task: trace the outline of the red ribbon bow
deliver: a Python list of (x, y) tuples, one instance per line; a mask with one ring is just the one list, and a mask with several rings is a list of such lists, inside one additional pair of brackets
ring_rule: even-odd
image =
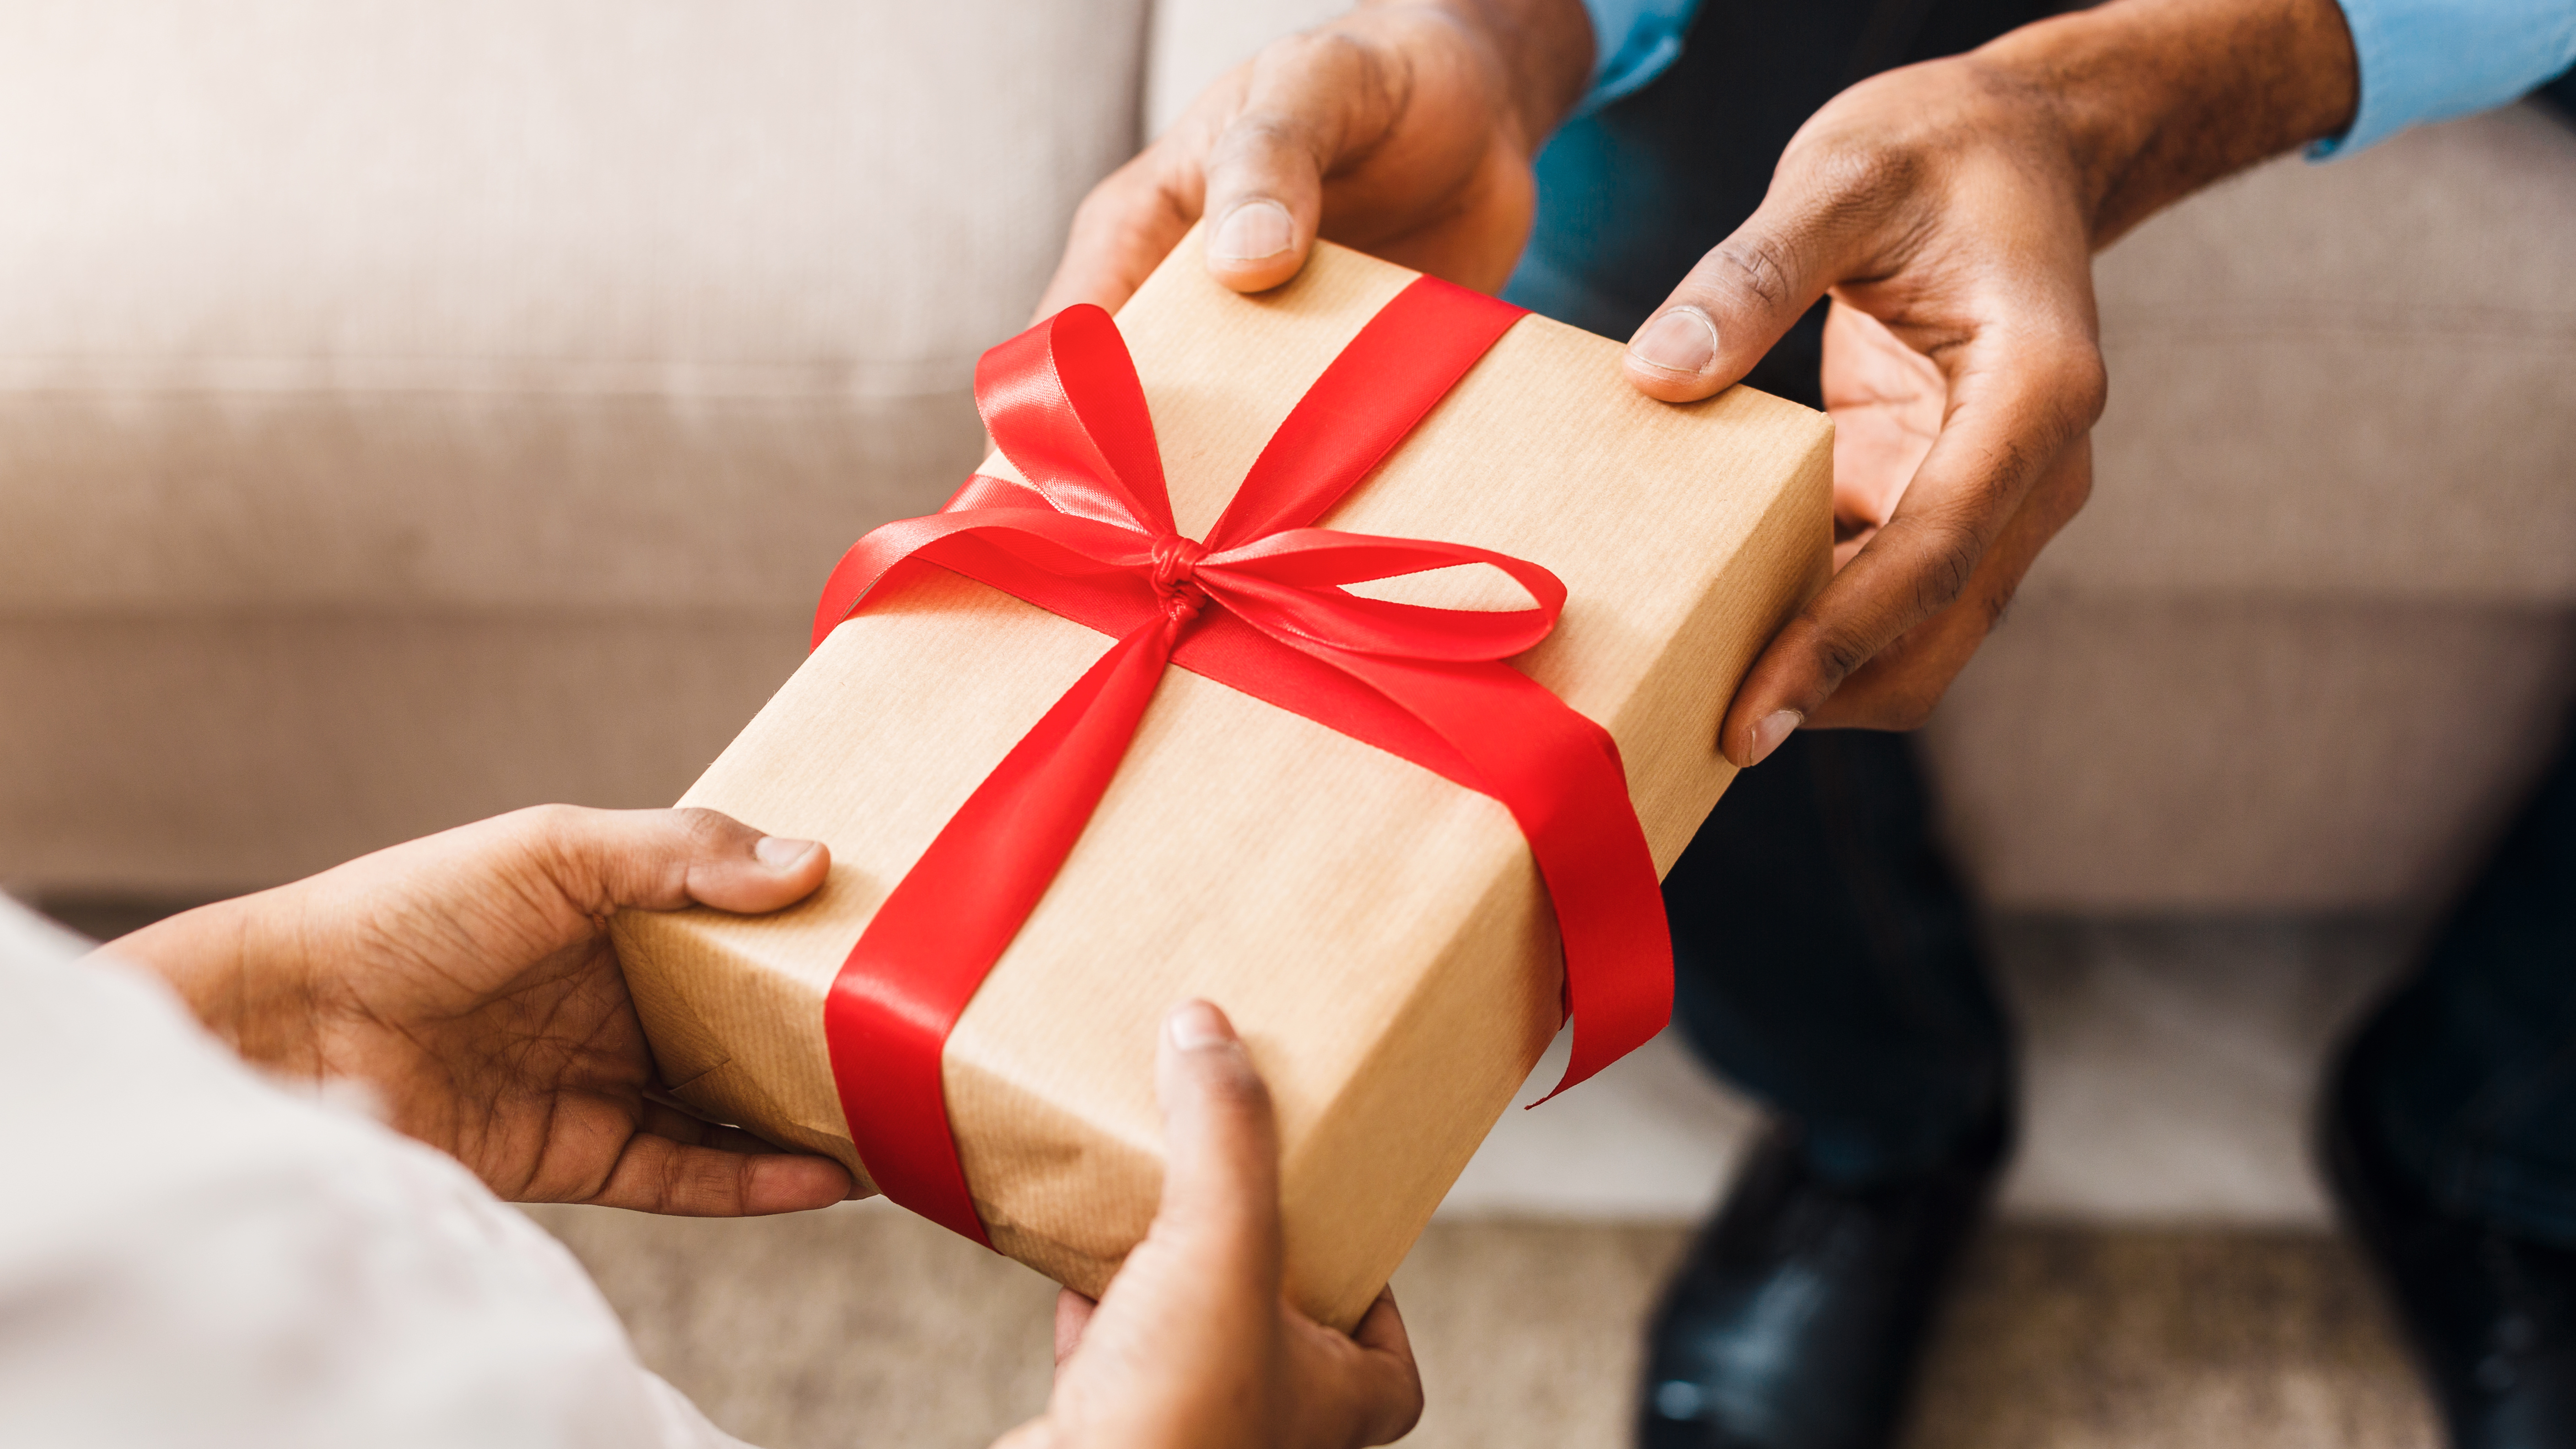
[[(1543, 567), (1468, 545), (1347, 534), (1308, 526), (1342, 499), (1523, 313), (1490, 297), (1421, 277), (1383, 308), (1331, 364), (1273, 436), (1204, 544), (1178, 535), (1143, 390), (1113, 320), (1097, 306), (1074, 306), (987, 353), (977, 368), (977, 402), (992, 437), (1028, 483), (975, 475), (939, 514), (891, 523), (861, 538), (837, 565), (817, 612), (814, 644), (908, 568), (939, 564), (1118, 639), (974, 791), (872, 918), (827, 995), (826, 1029), (838, 1089), (859, 1156), (889, 1198), (966, 1236), (987, 1243), (948, 1129), (940, 1065), (948, 1033), (1070, 853), (1121, 761), (1166, 666), (1174, 663), (1406, 758), (1507, 805), (1527, 836), (1558, 916), (1575, 1041), (1561, 1092), (1644, 1042), (1670, 1014), (1670, 950), (1656, 877), (1609, 734), (1503, 661), (1537, 644), (1552, 629), (1567, 594)], [(1532, 596), (1532, 608), (1499, 611), (1443, 609), (1358, 597), (1342, 585), (1475, 563), (1498, 567)]]

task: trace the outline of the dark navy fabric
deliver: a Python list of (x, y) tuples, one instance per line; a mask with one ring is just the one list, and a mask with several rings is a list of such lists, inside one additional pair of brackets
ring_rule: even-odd
[(2440, 1205), (2558, 1247), (2576, 1247), (2576, 732), (2572, 732), (2549, 772), (2475, 881), (2432, 940), (2421, 970), (2373, 1016), (2356, 1043), (2352, 1097), (2365, 1120), (2359, 1123)]
[[(1803, 1123), (1814, 1168), (1837, 1181), (1866, 1182), (1935, 1161), (2005, 1102), (2012, 1074), (2011, 1038), (1978, 954), (1969, 906), (1931, 835), (1923, 784), (1908, 739), (1859, 731), (1795, 735), (1770, 761), (1740, 777), (1666, 883), (1677, 960), (1677, 1021), (1718, 1073)], [(1650, 86), (1566, 125), (1539, 158), (1540, 207), (1532, 244), (1508, 295), (1522, 305), (1613, 338), (1627, 338), (1700, 256), (1754, 211), (1787, 139), (1812, 112), (1851, 82), (1891, 66), (1969, 48), (2054, 8), (2037, 3), (1943, 3), (1939, 0), (1823, 0), (1795, 5), (1706, 0), (1678, 60)], [(1760, 388), (1819, 407), (1820, 311), (1809, 318), (1747, 379)]]
[[(1933, 836), (1923, 780), (1907, 739), (1863, 732), (1801, 733), (1736, 783), (1668, 879), (1680, 1026), (1715, 1071), (1805, 1126), (1813, 1166), (1834, 1179), (1855, 1183), (1909, 1172), (1938, 1158), (2011, 1101), (2013, 1038), (1982, 963), (1971, 910)], [(1693, 264), (1759, 204), (1774, 161), (1799, 124), (1843, 86), (1883, 68), (1969, 48), (2054, 8), (1989, 0), (1824, 0), (1794, 6), (1708, 0), (1678, 60), (1652, 85), (1568, 124), (1539, 158), (1540, 207), (1531, 247), (1508, 295), (1532, 309), (1613, 338), (1627, 338)], [(2370, 1022), (2356, 1063), (2373, 1130), (2443, 1203), (2549, 1241), (2576, 1244), (2576, 745), (2571, 746), (2429, 954), (2425, 971)], [(1747, 379), (1762, 389), (1818, 406), (1821, 310), (1811, 314)], [(2576, 76), (2548, 92), (2576, 113)]]
[(1666, 881), (1676, 960), (1676, 1018), (1696, 1049), (1721, 1076), (1803, 1124), (1809, 1163), (1828, 1180), (1861, 1186), (1932, 1166), (2009, 1101), (2013, 1062), (2010, 1032), (1984, 970), (1968, 901), (1931, 836), (1929, 810), (1909, 739), (1878, 732), (1830, 731), (1796, 734), (1759, 767), (1742, 773)]

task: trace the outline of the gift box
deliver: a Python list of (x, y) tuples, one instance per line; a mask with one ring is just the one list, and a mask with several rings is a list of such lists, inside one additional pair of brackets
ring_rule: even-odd
[(1741, 387), (1689, 406), (1646, 400), (1622, 379), (1619, 345), (1326, 244), (1287, 286), (1241, 296), (1208, 281), (1186, 242), (1117, 315), (1071, 311), (987, 356), (977, 390), (1000, 447), (945, 512), (871, 533), (834, 578), (809, 659), (684, 797), (779, 834), (827, 841), (834, 865), (815, 897), (776, 915), (623, 913), (613, 927), (665, 1088), (700, 1113), (841, 1161), (868, 1183), (1082, 1292), (1099, 1293), (1151, 1220), (1160, 1188), (1155, 1032), (1171, 1004), (1203, 996), (1229, 1012), (1275, 1097), (1290, 1298), (1325, 1323), (1356, 1323), (1572, 1010), (1580, 1073), (1653, 1032), (1669, 1002), (1669, 960), (1654, 890), (1731, 778), (1714, 742), (1726, 703), (1759, 649), (1829, 574), (1831, 426), (1821, 414)]

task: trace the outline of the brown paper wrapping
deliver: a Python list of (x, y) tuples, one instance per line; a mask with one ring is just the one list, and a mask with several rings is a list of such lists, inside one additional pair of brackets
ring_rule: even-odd
[[(1317, 724), (1178, 669), (1168, 672), (1114, 783), (1063, 870), (956, 1026), (945, 1052), (944, 1093), (972, 1196), (997, 1248), (1068, 1285), (1096, 1295), (1150, 1222), (1160, 1184), (1154, 1033), (1169, 1005), (1197, 995), (1227, 1009), (1271, 1087), (1279, 1117), (1289, 1293), (1312, 1316), (1347, 1327), (1365, 1310), (1559, 1027), (1555, 929), (1527, 847), (1502, 805)], [(1713, 743), (1725, 703), (1757, 649), (1828, 574), (1830, 427), (1821, 414), (1742, 388), (1679, 408), (1644, 399), (1621, 378), (1617, 344), (1532, 316), (1516, 325), (1322, 527), (1477, 544), (1550, 567), (1571, 591), (1557, 631), (1517, 664), (1615, 735), (1658, 870), (1669, 868), (1731, 778)], [(844, 622), (683, 798), (781, 834), (827, 841), (835, 864), (815, 898), (774, 916), (627, 913), (614, 926), (667, 1087), (697, 1110), (859, 1169), (829, 1069), (821, 998), (873, 911), (974, 787), (1111, 640), (979, 584), (944, 573)], [(1327, 244), (1290, 285), (1247, 298), (1205, 279), (1193, 240), (1152, 277), (1118, 317), (1149, 399), (1181, 531), (1200, 537), (1308, 383), (1412, 273)], [(1523, 597), (1481, 568), (1376, 586), (1372, 592), (1429, 604), (1519, 606)]]

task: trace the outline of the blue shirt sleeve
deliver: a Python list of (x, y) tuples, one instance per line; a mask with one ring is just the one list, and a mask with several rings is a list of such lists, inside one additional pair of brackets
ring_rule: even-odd
[(1700, 0), (1584, 0), (1595, 38), (1595, 60), (1591, 87), (1575, 114), (1587, 114), (1642, 87), (1666, 70), (1680, 53), (1684, 34)]
[(2318, 143), (2309, 153), (2316, 158), (2358, 150), (2410, 126), (2501, 106), (2526, 94), (2576, 65), (2576, 0), (2339, 0), (2354, 42), (2359, 70), (2359, 103), (2354, 122), (2344, 135)]

